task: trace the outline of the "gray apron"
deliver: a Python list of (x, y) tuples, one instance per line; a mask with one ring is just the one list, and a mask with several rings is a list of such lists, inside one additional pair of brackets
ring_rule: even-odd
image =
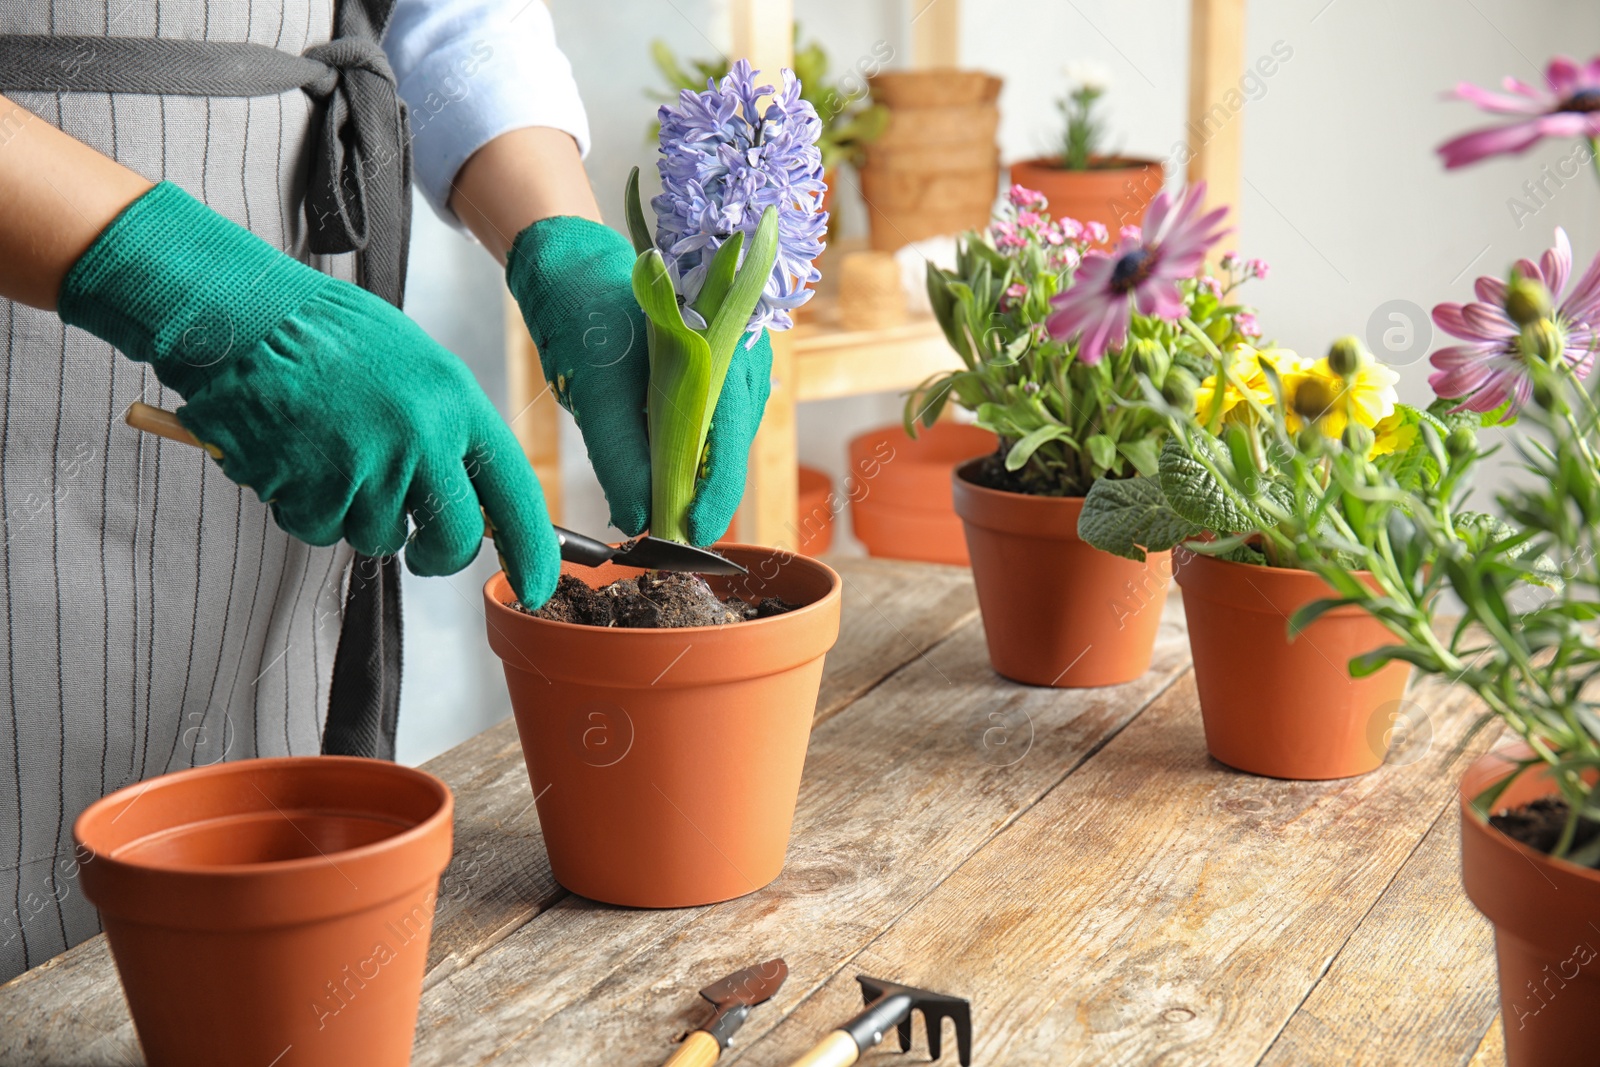
[[(398, 580), (393, 561), (355, 557), (345, 545), (316, 549), (284, 535), (252, 493), (234, 486), (201, 451), (133, 432), (119, 418), (135, 399), (170, 409), (182, 404), (148, 369), (48, 313), (0, 299), (0, 506), (6, 540), (0, 562), (0, 982), (98, 932), (98, 918), (76, 883), (70, 827), (78, 814), (98, 796), (149, 776), (226, 759), (337, 752), (392, 757), (399, 678)], [(31, 112), (150, 179), (171, 180), (233, 221), (330, 275), (363, 283), (398, 305), (403, 289), (409, 167), (404, 116), (377, 43), (393, 0), (304, 0), (32, 0), (0, 7), (0, 89)]]

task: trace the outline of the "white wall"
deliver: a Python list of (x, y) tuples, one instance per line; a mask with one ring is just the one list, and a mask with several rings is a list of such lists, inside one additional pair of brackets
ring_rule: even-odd
[[(1317, 352), (1343, 332), (1400, 342), (1409, 319), (1412, 343), (1389, 347), (1388, 358), (1405, 363), (1403, 390), (1412, 400), (1427, 396), (1428, 307), (1441, 300), (1467, 298), (1476, 274), (1503, 272), (1513, 257), (1537, 255), (1557, 224), (1567, 227), (1580, 260), (1600, 251), (1600, 182), (1581, 172), (1519, 227), (1506, 203), (1572, 150), (1553, 142), (1527, 155), (1446, 174), (1432, 152), (1437, 143), (1482, 121), (1471, 106), (1438, 98), (1459, 79), (1490, 85), (1507, 73), (1538, 84), (1548, 55), (1565, 51), (1584, 59), (1600, 51), (1600, 3), (1575, 0), (1253, 0), (1246, 53), (1252, 62), (1278, 45), (1292, 53), (1232, 120), (1243, 123), (1245, 180), (1233, 245), (1272, 263), (1272, 276), (1252, 292), (1270, 336), (1306, 352)], [(1185, 133), (1188, 0), (967, 0), (962, 9), (963, 63), (1004, 76), (1002, 148), (1007, 160), (1044, 151), (1054, 134), (1064, 63), (1088, 60), (1109, 68), (1114, 80), (1109, 113), (1117, 149), (1165, 158)], [(588, 167), (604, 210), (616, 221), (627, 168), (653, 169), (645, 128), (655, 108), (642, 93), (657, 82), (646, 51), (653, 37), (665, 38), (683, 56), (707, 56), (729, 46), (729, 24), (724, 0), (550, 0), (562, 45), (574, 64), (594, 131)], [(402, 758), (421, 759), (506, 713), (496, 665), (485, 657), (474, 582), (458, 577), (452, 584), (411, 582)], [(504, 393), (498, 341), (500, 287), (479, 253), (430, 218), (418, 218), (409, 310), (472, 364), (495, 397)], [(804, 30), (828, 46), (837, 72), (852, 67), (885, 41), (906, 62), (908, 35), (906, 0), (795, 0)], [(886, 396), (807, 406), (800, 417), (802, 460), (843, 475), (843, 442), (856, 431), (897, 418), (898, 402)], [(606, 514), (574, 429), (568, 427), (565, 470), (569, 525), (600, 532)], [(845, 226), (861, 226), (860, 208), (844, 197)], [(1382, 317), (1397, 299), (1403, 320)]]

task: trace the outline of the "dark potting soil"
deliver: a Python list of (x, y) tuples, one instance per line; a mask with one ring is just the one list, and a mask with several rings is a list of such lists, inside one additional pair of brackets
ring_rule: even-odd
[(1055, 481), (1044, 485), (1038, 480), (1024, 477), (1027, 468), (1021, 471), (1008, 471), (1004, 464), (1004, 452), (1000, 451), (985, 457), (971, 468), (969, 480), (982, 487), (999, 491), (1037, 496), (1074, 496), (1083, 494), (1066, 491), (1070, 488)]
[(788, 613), (798, 607), (777, 597), (766, 597), (750, 604), (735, 596), (720, 599), (707, 583), (697, 575), (667, 572), (646, 572), (636, 577), (622, 578), (596, 590), (573, 576), (563, 574), (551, 599), (540, 610), (529, 612), (518, 603), (517, 609), (548, 620), (592, 626), (627, 628), (674, 628), (730, 624)]
[[(1490, 816), (1489, 821), (1492, 826), (1516, 840), (1542, 853), (1550, 853), (1558, 842), (1570, 809), (1563, 797), (1545, 796), (1526, 804)], [(1581, 819), (1575, 833), (1572, 851), (1577, 850), (1600, 835), (1600, 823), (1587, 819)]]

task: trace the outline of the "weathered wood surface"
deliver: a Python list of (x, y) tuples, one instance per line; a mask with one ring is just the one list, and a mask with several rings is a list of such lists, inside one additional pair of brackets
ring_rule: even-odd
[[(1462, 693), (1430, 685), (1413, 694), (1433, 729), (1427, 751), (1358, 780), (1284, 783), (1235, 773), (1206, 756), (1179, 604), (1169, 604), (1151, 673), (1124, 687), (1072, 692), (1013, 686), (990, 671), (967, 572), (951, 568), (865, 561), (845, 563), (845, 627), (827, 666), (785, 873), (767, 890), (698, 910), (634, 911), (567, 896), (550, 878), (514, 727), (503, 723), (430, 763), (458, 794), (457, 854), (444, 880), (413, 1059), (416, 1064), (659, 1064), (705, 1011), (694, 990), (733, 969), (782, 954), (792, 975), (775, 1000), (753, 1012), (726, 1062), (784, 1065), (860, 1006), (854, 976), (864, 972), (944, 989), (973, 999), (977, 1063), (1499, 1063), (1491, 937), (1459, 889), (1453, 792), (1462, 763), (1490, 743), (1485, 735), (1458, 757), (1453, 748), (1474, 711)], [(0, 988), (0, 1064), (142, 1064), (103, 940), (98, 938)], [(900, 1062), (881, 1049), (863, 1063)]]
[[(441, 882), (426, 982), (437, 983), (567, 894), (551, 877), (514, 722), (505, 721), (424, 765), (450, 785), (456, 796), (455, 855)], [(840, 640), (828, 655), (817, 716), (828, 717), (977, 615), (969, 572), (940, 566), (843, 560), (835, 564), (845, 582)], [(143, 1063), (103, 937), (96, 937), (0, 987), (0, 1065), (31, 1064), (65, 1067), (71, 1065)], [(28, 1026), (11, 1026), (12, 1020), (28, 1020)]]
[(1472, 906), (1460, 885), (1460, 830), (1458, 809), (1450, 803), (1334, 960), (1326, 976), (1296, 1012), (1263, 1061), (1263, 1067), (1299, 1067), (1310, 1062), (1381, 1066), (1397, 1064), (1467, 1064), (1498, 1008), (1492, 926)]
[[(1090, 760), (831, 978), (819, 992), (745, 1056), (750, 1063), (786, 1064), (834, 1019), (850, 1012), (855, 973), (882, 974), (967, 996), (974, 1002), (976, 1063), (1013, 1064), (1256, 1064), (1318, 983), (1442, 811), (1463, 761), (1448, 756), (1472, 713), (1461, 693), (1425, 689), (1417, 701), (1430, 710), (1435, 741), (1423, 759), (1354, 779), (1320, 783), (1275, 781), (1229, 771), (1206, 756), (1192, 676), (1187, 674)], [(1299, 1063), (1345, 1062), (1317, 1054)]]

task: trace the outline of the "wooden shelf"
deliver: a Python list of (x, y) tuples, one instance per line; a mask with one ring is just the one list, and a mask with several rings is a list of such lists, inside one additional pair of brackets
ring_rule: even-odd
[(904, 392), (937, 372), (961, 366), (932, 315), (918, 315), (897, 326), (874, 330), (846, 331), (839, 327), (833, 306), (819, 298), (817, 308), (811, 309), (793, 331), (793, 348), (796, 401), (803, 402), (882, 392)]

